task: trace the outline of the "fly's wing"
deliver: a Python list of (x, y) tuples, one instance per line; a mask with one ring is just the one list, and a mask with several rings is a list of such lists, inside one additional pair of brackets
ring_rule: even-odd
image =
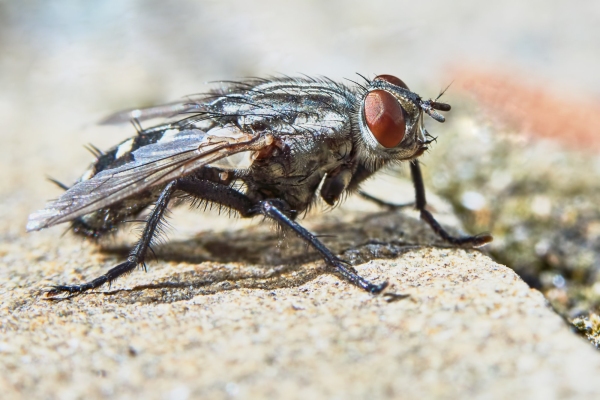
[(201, 167), (211, 163), (222, 164), (229, 158), (235, 159), (240, 153), (259, 150), (272, 143), (272, 137), (268, 135), (254, 136), (242, 132), (232, 127), (212, 130), (208, 133), (197, 129), (184, 130), (172, 135), (166, 135), (156, 143), (144, 146), (132, 152), (133, 160), (119, 167), (102, 171), (90, 178), (77, 183), (56, 200), (48, 204), (46, 208), (30, 215), (27, 227), (28, 231), (38, 230), (67, 221), (111, 205), (135, 194), (157, 185), (163, 184), (177, 178), (184, 176)]
[(187, 100), (150, 107), (126, 110), (113, 114), (100, 121), (100, 125), (115, 125), (129, 122), (133, 120), (143, 121), (156, 118), (170, 117), (202, 109), (201, 105), (191, 100)]

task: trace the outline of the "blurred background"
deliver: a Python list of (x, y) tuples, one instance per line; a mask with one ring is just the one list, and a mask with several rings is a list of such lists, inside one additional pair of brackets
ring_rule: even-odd
[(489, 248), (492, 256), (514, 268), (531, 286), (542, 290), (561, 314), (578, 325), (583, 332), (593, 336), (600, 324), (596, 314), (600, 305), (600, 171), (598, 122), (600, 105), (600, 3), (596, 1), (505, 1), (501, 2), (459, 1), (140, 1), (5, 1), (0, 1), (0, 213), (2, 242), (22, 241), (26, 215), (58, 192), (46, 180), (46, 174), (69, 183), (75, 181), (92, 158), (82, 147), (89, 142), (105, 150), (133, 133), (132, 127), (97, 126), (98, 121), (115, 111), (176, 100), (184, 96), (208, 90), (210, 81), (282, 74), (325, 75), (337, 80), (355, 79), (357, 72), (370, 77), (385, 73), (399, 76), (422, 97), (433, 97), (452, 82), (442, 100), (454, 105), (445, 125), (429, 124), (429, 131), (439, 139), (424, 159), (429, 189), (449, 199), (469, 232), (491, 231), (497, 239)]

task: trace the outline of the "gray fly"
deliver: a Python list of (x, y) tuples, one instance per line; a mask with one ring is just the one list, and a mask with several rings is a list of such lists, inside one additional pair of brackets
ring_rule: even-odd
[[(427, 114), (439, 122), (445, 121), (438, 111), (450, 111), (450, 105), (432, 100), (424, 100), (411, 90), (398, 78), (388, 75), (380, 75), (361, 84), (345, 85), (327, 79), (297, 78), (253, 79), (241, 82), (226, 82), (221, 90), (180, 102), (115, 114), (105, 123), (115, 123), (132, 120), (137, 122), (138, 134), (104, 153), (94, 148), (98, 159), (72, 187), (62, 186), (66, 191), (42, 210), (29, 215), (28, 232), (70, 221), (74, 233), (90, 238), (99, 238), (151, 207), (141, 237), (126, 260), (98, 278), (82, 284), (53, 286), (47, 293), (49, 297), (78, 294), (101, 286), (145, 263), (147, 253), (170, 201), (185, 196), (191, 200), (212, 203), (234, 210), (242, 217), (265, 216), (290, 229), (320, 253), (327, 264), (349, 281), (371, 293), (381, 292), (388, 283), (374, 284), (357, 274), (353, 268), (334, 254), (314, 235), (295, 221), (319, 196), (330, 205), (336, 204), (344, 193), (357, 192), (361, 183), (384, 166), (405, 161), (409, 163), (416, 194), (415, 206), (421, 217), (442, 238), (451, 244), (476, 247), (491, 241), (491, 236), (485, 234), (458, 238), (449, 235), (426, 209), (425, 191), (417, 158), (426, 151), (431, 139), (424, 127), (423, 116)], [(147, 129), (139, 129), (139, 121), (156, 117), (171, 117), (170, 122)]]

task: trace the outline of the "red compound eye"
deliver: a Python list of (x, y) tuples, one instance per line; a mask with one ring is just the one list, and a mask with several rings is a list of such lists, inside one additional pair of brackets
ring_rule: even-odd
[(380, 80), (385, 81), (394, 85), (399, 86), (408, 90), (409, 90), (408, 86), (400, 79), (394, 76), (390, 75), (382, 74), (384, 75), (379, 75), (374, 78), (374, 80)]
[(391, 94), (383, 90), (373, 90), (366, 96), (364, 106), (364, 114), (366, 123), (371, 132), (379, 143), (386, 148), (392, 148), (398, 145), (402, 140), (405, 134), (405, 123), (404, 112), (398, 100)]

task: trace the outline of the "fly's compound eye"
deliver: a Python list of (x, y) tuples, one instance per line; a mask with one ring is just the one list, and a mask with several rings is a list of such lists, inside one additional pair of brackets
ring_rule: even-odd
[(365, 121), (369, 129), (379, 144), (386, 148), (391, 148), (395, 147), (401, 142), (404, 137), (406, 128), (405, 122), (404, 111), (398, 100), (393, 95), (386, 91), (382, 90), (374, 90), (367, 94), (364, 103), (364, 115)]
[(409, 90), (408, 86), (399, 78), (396, 77), (392, 75), (382, 74), (383, 75), (379, 75), (374, 78), (375, 81), (379, 80), (381, 81), (385, 81), (392, 84), (403, 88)]

